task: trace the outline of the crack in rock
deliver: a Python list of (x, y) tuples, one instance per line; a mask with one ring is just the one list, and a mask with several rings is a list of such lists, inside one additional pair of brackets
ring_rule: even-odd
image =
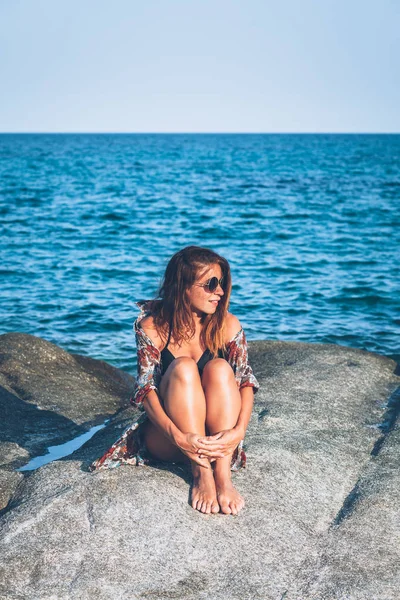
[[(388, 434), (394, 429), (400, 412), (400, 386), (391, 395), (387, 403), (387, 408), (382, 417), (382, 421), (378, 428), (382, 431), (382, 435), (376, 441), (370, 455), (372, 460), (379, 454)], [(353, 512), (356, 506), (362, 497), (362, 493), (360, 488), (361, 476), (355, 484), (344, 500), (342, 505), (332, 523), (330, 529), (338, 527), (344, 519), (349, 517)]]
[(77, 566), (76, 572), (74, 576), (70, 582), (68, 588), (68, 592), (71, 593), (74, 591), (75, 586), (83, 572), (83, 559), (82, 559)]
[(269, 414), (269, 410), (266, 408), (264, 408), (259, 412), (258, 416), (258, 420), (259, 422), (263, 421), (268, 414)]
[(92, 531), (95, 527), (95, 521), (93, 511), (93, 504), (90, 498), (86, 497), (86, 512), (87, 518), (89, 525), (89, 531)]
[(388, 433), (394, 429), (397, 420), (400, 413), (400, 387), (398, 387), (391, 395), (387, 403), (387, 408), (382, 418), (382, 422), (379, 427), (382, 432), (382, 434), (375, 443), (373, 448), (370, 454), (374, 457), (378, 455), (385, 440)]

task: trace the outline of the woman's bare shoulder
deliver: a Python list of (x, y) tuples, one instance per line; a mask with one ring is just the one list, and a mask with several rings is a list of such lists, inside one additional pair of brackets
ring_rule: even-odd
[(225, 326), (225, 344), (229, 341), (240, 331), (242, 327), (238, 318), (234, 315), (228, 312), (226, 317)]
[(148, 315), (146, 316), (140, 320), (140, 324), (143, 329), (147, 331), (148, 330), (156, 329), (155, 326), (154, 322), (154, 318), (152, 315)]
[(146, 334), (158, 349), (161, 350), (163, 346), (163, 342), (154, 323), (154, 319), (152, 315), (148, 315), (140, 321), (140, 326)]

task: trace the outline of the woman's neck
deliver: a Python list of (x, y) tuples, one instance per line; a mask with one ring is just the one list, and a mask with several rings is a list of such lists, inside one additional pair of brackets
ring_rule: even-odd
[(192, 315), (195, 326), (196, 332), (201, 330), (203, 329), (203, 325), (206, 317), (205, 313), (204, 313), (197, 311), (192, 311)]

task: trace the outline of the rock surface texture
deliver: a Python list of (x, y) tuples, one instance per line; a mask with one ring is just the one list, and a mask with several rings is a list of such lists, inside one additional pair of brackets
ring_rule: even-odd
[[(261, 385), (246, 438), (248, 466), (234, 475), (235, 483), (247, 504), (238, 517), (200, 514), (188, 505), (190, 479), (186, 471), (172, 465), (158, 468), (123, 466), (111, 471), (86, 472), (88, 462), (99, 456), (137, 413), (131, 408), (122, 411), (108, 426), (71, 457), (44, 466), (21, 480), (1, 519), (0, 566), (0, 598), (9, 600), (112, 599), (265, 600), (399, 600), (400, 581), (400, 513), (398, 504), (400, 435), (396, 420), (400, 379), (395, 373), (396, 363), (378, 355), (334, 345), (272, 342), (250, 342), (250, 362)], [(93, 406), (76, 402), (62, 414), (72, 420), (94, 418)], [(69, 380), (59, 380), (59, 395), (68, 394)], [(47, 377), (42, 367), (31, 378)]]
[(14, 489), (23, 476), (13, 470), (27, 463), (31, 457), (43, 454), (49, 446), (61, 444), (89, 430), (93, 425), (103, 422), (106, 417), (129, 404), (129, 399), (134, 383), (132, 377), (104, 362), (66, 352), (54, 344), (32, 335), (16, 333), (0, 334), (0, 509), (6, 505)]

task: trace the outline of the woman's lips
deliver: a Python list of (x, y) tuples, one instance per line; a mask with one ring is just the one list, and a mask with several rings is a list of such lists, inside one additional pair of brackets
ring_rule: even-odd
[(210, 302), (214, 304), (214, 305), (218, 305), (219, 300), (211, 300)]

